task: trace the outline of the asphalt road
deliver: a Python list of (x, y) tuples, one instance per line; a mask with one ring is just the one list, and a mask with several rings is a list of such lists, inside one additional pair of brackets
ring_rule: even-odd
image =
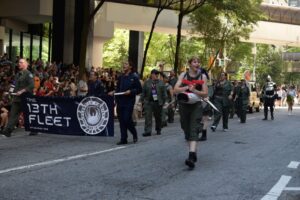
[[(137, 144), (133, 144), (131, 135), (129, 145), (121, 146), (115, 145), (119, 138), (119, 129), (116, 123), (115, 138), (69, 136), (45, 134), (41, 134), (37, 136), (27, 136), (21, 129), (10, 138), (0, 138), (0, 200), (101, 200), (200, 200), (300, 200), (300, 131), (299, 127), (300, 115), (300, 109), (295, 109), (293, 116), (288, 116), (286, 109), (277, 109), (274, 121), (262, 121), (262, 112), (249, 114), (246, 124), (240, 124), (236, 117), (229, 122), (229, 132), (223, 132), (219, 126), (216, 132), (208, 131), (208, 141), (199, 143), (198, 154), (198, 161), (194, 170), (190, 171), (184, 164), (188, 151), (177, 117), (175, 123), (163, 129), (162, 135), (144, 138), (140, 136)], [(139, 122), (137, 127), (140, 135), (143, 133), (143, 122)]]

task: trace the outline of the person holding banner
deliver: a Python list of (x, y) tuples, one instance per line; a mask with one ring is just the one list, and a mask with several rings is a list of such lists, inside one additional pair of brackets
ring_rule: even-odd
[[(9, 115), (8, 123), (4, 130), (0, 134), (7, 136), (5, 137), (10, 137), (12, 132), (14, 129), (18, 121), (20, 113), (22, 112), (21, 108), (22, 102), (21, 103), (22, 99), (21, 96), (26, 93), (33, 93), (34, 85), (34, 81), (32, 73), (28, 70), (27, 71), (28, 66), (28, 62), (24, 59), (20, 59), (18, 63), (19, 68), (19, 72), (16, 74), (15, 81), (15, 87), (13, 91), (12, 95), (14, 95), (12, 102), (11, 111)], [(38, 133), (32, 133), (29, 134), (31, 135), (35, 135)]]
[[(201, 98), (206, 98), (208, 94), (207, 79), (206, 75), (202, 73), (199, 69), (200, 63), (198, 58), (192, 57), (188, 62), (190, 67), (188, 71), (181, 73), (175, 86), (174, 90), (178, 95), (179, 110), (181, 127), (184, 132), (186, 141), (188, 142), (189, 152), (188, 158), (185, 160), (185, 164), (192, 170), (195, 166), (195, 162), (197, 162), (197, 154), (196, 156), (197, 148), (197, 144), (199, 137), (199, 132), (202, 132), (202, 126), (201, 122), (203, 109), (202, 108)], [(197, 97), (199, 101), (196, 100), (191, 102), (187, 101), (181, 101), (179, 97), (182, 93), (188, 94), (192, 94)]]
[(132, 117), (135, 101), (136, 95), (141, 93), (142, 89), (141, 84), (139, 78), (137, 74), (133, 72), (132, 65), (127, 61), (123, 63), (123, 74), (119, 77), (118, 77), (116, 90), (109, 93), (109, 95), (115, 95), (116, 102), (117, 106), (117, 113), (120, 125), (121, 138), (117, 145), (128, 144), (127, 137), (128, 139), (127, 130), (129, 130), (133, 136), (133, 141), (135, 144), (138, 140), (138, 137), (136, 129), (133, 122)]

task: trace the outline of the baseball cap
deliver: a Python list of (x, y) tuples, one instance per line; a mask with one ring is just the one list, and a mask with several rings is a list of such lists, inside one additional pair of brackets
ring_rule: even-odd
[(159, 74), (160, 72), (158, 70), (154, 69), (152, 71), (151, 69), (151, 74)]

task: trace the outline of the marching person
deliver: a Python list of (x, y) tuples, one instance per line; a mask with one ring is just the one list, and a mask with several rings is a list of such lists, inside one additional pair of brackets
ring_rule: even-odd
[[(22, 105), (22, 100), (21, 96), (26, 93), (33, 93), (34, 85), (34, 81), (32, 73), (28, 70), (27, 71), (28, 66), (28, 62), (24, 59), (20, 59), (18, 63), (19, 72), (16, 74), (15, 81), (15, 87), (13, 91), (14, 95), (13, 98), (7, 126), (4, 129), (1, 133), (7, 137), (11, 137), (11, 134), (15, 127), (18, 122), (19, 116), (22, 111), (21, 109)], [(36, 132), (32, 132), (28, 135), (36, 135), (37, 133)]]
[(291, 86), (290, 86), (287, 92), (287, 99), (286, 101), (288, 105), (288, 115), (292, 115), (292, 112), (294, 103), (294, 99), (295, 99), (297, 95), (296, 94), (295, 86), (293, 85)]
[(267, 78), (265, 85), (263, 86), (263, 90), (262, 95), (263, 93), (264, 111), (264, 116), (263, 120), (267, 120), (268, 118), (268, 108), (270, 108), (271, 119), (274, 120), (274, 106), (276, 90), (276, 85), (272, 80), (270, 75), (268, 75)]
[(166, 75), (162, 75), (163, 81), (164, 81), (167, 93), (167, 97), (164, 107), (163, 105), (162, 116), (162, 127), (167, 126), (167, 123), (171, 121), (174, 121), (174, 99), (173, 88), (169, 83), (168, 77)]
[[(207, 103), (203, 101), (202, 104), (203, 111), (202, 114), (202, 120), (201, 122), (203, 127), (202, 128), (202, 133), (200, 138), (199, 136), (199, 141), (206, 141), (207, 139), (207, 130), (209, 118), (209, 114), (210, 115), (212, 111), (211, 106)], [(201, 73), (206, 75), (207, 81), (207, 83), (210, 79), (208, 74), (206, 70), (202, 67), (200, 69)], [(208, 100), (212, 97), (212, 93), (213, 93), (209, 87), (208, 88), (208, 97), (204, 99)]]
[(161, 135), (162, 121), (162, 109), (167, 97), (167, 94), (165, 85), (163, 81), (159, 79), (159, 75), (160, 73), (158, 70), (154, 69), (151, 72), (150, 78), (144, 82), (140, 100), (143, 104), (144, 105), (145, 119), (145, 123), (143, 136), (146, 137), (151, 136), (152, 128), (152, 115), (154, 115), (155, 121), (155, 128), (157, 135)]
[(121, 138), (117, 145), (128, 144), (127, 137), (128, 139), (127, 130), (129, 130), (133, 136), (133, 141), (135, 144), (138, 140), (137, 132), (132, 119), (133, 112), (136, 96), (137, 94), (141, 93), (142, 88), (137, 74), (133, 72), (132, 65), (127, 61), (123, 63), (123, 74), (118, 78), (116, 90), (109, 93), (109, 95), (120, 93), (125, 93), (123, 94), (115, 96), (116, 100), (117, 108), (117, 114), (120, 124)]
[(233, 93), (232, 90), (232, 86), (231, 82), (227, 80), (227, 73), (223, 72), (220, 75), (219, 79), (214, 86), (214, 91), (213, 100), (214, 104), (218, 109), (221, 112), (214, 112), (214, 121), (211, 127), (212, 132), (213, 131), (214, 133), (222, 117), (223, 125), (223, 131), (226, 132), (228, 131), (228, 122), (229, 112), (230, 102), (232, 98)]
[(178, 79), (177, 80), (176, 74), (173, 69), (172, 71), (171, 69), (169, 77), (169, 83), (172, 87), (173, 93), (172, 100), (173, 98), (174, 103), (171, 103), (173, 104), (169, 106), (168, 113), (168, 123), (174, 123), (174, 118), (175, 112), (177, 105), (176, 94), (174, 92), (174, 88), (176, 83)]
[[(188, 158), (185, 160), (185, 164), (192, 170), (195, 166), (195, 162), (197, 162), (197, 143), (199, 139), (198, 133), (202, 131), (201, 117), (202, 119), (202, 108), (201, 101), (197, 101), (193, 103), (189, 104), (182, 101), (178, 98), (180, 119), (181, 127), (184, 132), (186, 141), (188, 142), (189, 154)], [(208, 93), (207, 83), (207, 78), (205, 74), (201, 73), (201, 70), (199, 70), (199, 59), (193, 56), (188, 62), (190, 66), (188, 72), (181, 73), (175, 86), (174, 92), (178, 94), (187, 92), (192, 93), (197, 97), (207, 97)], [(197, 84), (192, 81), (202, 80), (202, 84)], [(192, 82), (191, 84), (187, 84), (187, 82)]]
[(240, 86), (237, 93), (236, 94), (236, 101), (237, 101), (239, 106), (238, 107), (238, 115), (240, 119), (240, 123), (246, 123), (246, 116), (248, 108), (250, 92), (249, 88), (246, 83), (245, 79), (242, 79), (241, 82)]

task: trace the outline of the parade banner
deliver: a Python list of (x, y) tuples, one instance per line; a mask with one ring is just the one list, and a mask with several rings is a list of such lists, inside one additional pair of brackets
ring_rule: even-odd
[(104, 95), (106, 96), (96, 97), (92, 96), (88, 97), (50, 97), (28, 96), (23, 96), (24, 127), (26, 131), (31, 131), (55, 134), (76, 135), (84, 135), (107, 136), (114, 136), (114, 102), (113, 97)]

